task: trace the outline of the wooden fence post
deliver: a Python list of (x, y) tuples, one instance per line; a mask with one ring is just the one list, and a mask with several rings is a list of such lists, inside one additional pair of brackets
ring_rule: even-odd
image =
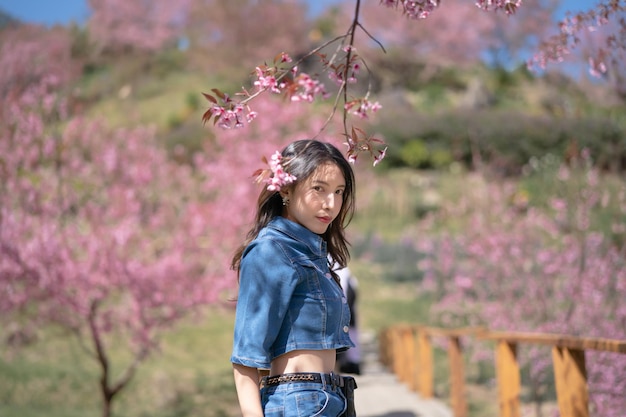
[(521, 387), (519, 365), (517, 361), (517, 344), (503, 340), (499, 340), (497, 345), (496, 362), (496, 370), (498, 385), (500, 412), (500, 417), (520, 417), (520, 407), (519, 398)]
[(419, 371), (417, 367), (417, 347), (415, 334), (415, 330), (413, 326), (408, 327), (406, 339), (407, 341), (407, 347), (406, 352), (408, 356), (407, 359), (407, 383), (409, 387), (412, 391), (417, 391), (417, 376)]
[(555, 381), (560, 417), (589, 417), (588, 404), (588, 393), (584, 351), (577, 349), (562, 348), (554, 345), (552, 352)]
[(450, 396), (453, 413), (455, 417), (467, 417), (467, 405), (465, 396), (464, 369), (462, 350), (459, 336), (448, 336), (448, 353), (450, 368), (450, 381), (451, 385), (450, 390)]
[(402, 365), (401, 360), (401, 356), (402, 350), (400, 332), (400, 327), (396, 325), (393, 329), (391, 336), (392, 354), (391, 360), (392, 366), (393, 371), (396, 376), (401, 375), (401, 369)]
[(406, 383), (410, 388), (412, 384), (414, 356), (414, 345), (412, 333), (412, 329), (408, 326), (402, 326), (399, 330), (400, 349), (399, 354), (400, 354), (399, 361), (401, 365), (397, 374), (401, 382)]
[(432, 398), (434, 395), (434, 369), (433, 350), (430, 337), (425, 329), (421, 328), (417, 332), (418, 355), (418, 370), (419, 374), (418, 379), (418, 385), (419, 393), (425, 398)]

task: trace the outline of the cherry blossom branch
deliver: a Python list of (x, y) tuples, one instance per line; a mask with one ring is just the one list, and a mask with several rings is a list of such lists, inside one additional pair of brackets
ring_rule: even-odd
[(607, 35), (604, 39), (605, 43), (604, 47), (599, 47), (594, 56), (589, 56), (589, 69), (592, 76), (600, 77), (607, 73), (609, 61), (611, 60), (611, 52), (624, 54), (626, 50), (626, 22), (623, 18), (619, 18), (626, 9), (626, 5), (618, 0), (605, 0), (597, 5), (595, 9), (573, 15), (568, 12), (565, 18), (559, 23), (560, 33), (549, 38), (540, 45), (539, 52), (530, 59), (527, 64), (530, 69), (545, 69), (548, 63), (562, 63), (568, 55), (582, 43), (582, 34), (596, 32), (602, 27), (611, 23), (611, 19), (615, 17), (616, 23), (619, 27), (619, 33)]
[[(383, 45), (368, 32), (359, 21), (362, 0), (355, 0), (355, 5), (352, 22), (345, 34), (328, 41), (306, 54), (294, 64), (285, 66), (292, 62), (291, 57), (284, 52), (277, 55), (270, 66), (266, 64), (255, 68), (256, 80), (253, 84), (257, 91), (250, 92), (242, 87), (242, 91), (234, 95), (242, 98), (233, 98), (218, 89), (212, 89), (213, 94), (202, 93), (211, 104), (202, 117), (203, 124), (213, 120), (213, 125), (226, 129), (243, 127), (245, 123), (249, 123), (257, 117), (257, 113), (250, 108), (250, 102), (261, 94), (267, 92), (279, 94), (283, 93), (292, 101), (302, 101), (311, 102), (317, 97), (328, 98), (324, 85), (318, 79), (303, 72), (298, 73), (298, 67), (306, 59), (314, 55), (318, 55), (328, 76), (339, 86), (330, 114), (318, 134), (325, 130), (336, 114), (340, 98), (344, 101), (342, 117), (343, 133), (347, 140), (347, 155), (350, 162), (355, 162), (359, 153), (367, 151), (374, 159), (374, 166), (384, 158), (386, 151), (383, 141), (367, 135), (363, 130), (354, 126), (349, 127), (348, 115), (353, 114), (362, 119), (368, 118), (369, 113), (374, 113), (381, 108), (380, 103), (368, 100), (371, 89), (371, 83), (364, 97), (354, 98), (349, 97), (349, 84), (355, 83), (362, 63), (371, 75), (369, 67), (356, 53), (355, 43), (357, 27), (362, 29), (364, 33), (385, 51)], [(424, 19), (440, 4), (440, 0), (380, 0), (380, 5), (391, 8), (402, 9), (402, 14), (412, 19)], [(477, 6), (485, 10), (503, 10), (507, 14), (513, 14), (521, 4), (521, 0), (477, 0)], [(330, 59), (326, 61), (326, 55), (321, 53), (323, 49), (336, 42), (341, 43)], [(342, 50), (345, 54), (340, 62), (335, 61)]]
[[(361, 118), (367, 118), (370, 111), (375, 112), (381, 107), (379, 103), (371, 103), (368, 98), (370, 89), (365, 97), (350, 99), (348, 93), (348, 84), (355, 82), (362, 60), (355, 52), (354, 46), (357, 27), (361, 27), (368, 36), (373, 39), (382, 47), (359, 23), (359, 14), (361, 1), (357, 0), (353, 20), (346, 34), (327, 41), (302, 57), (295, 64), (284, 66), (292, 61), (290, 56), (283, 52), (274, 58), (272, 65), (257, 66), (254, 72), (257, 78), (253, 83), (256, 91), (250, 92), (242, 87), (242, 91), (236, 94), (236, 99), (217, 89), (211, 89), (212, 93), (203, 93), (204, 97), (212, 104), (202, 117), (203, 124), (212, 121), (214, 126), (226, 129), (243, 127), (245, 123), (249, 123), (257, 117), (257, 113), (250, 108), (250, 102), (261, 94), (267, 92), (279, 94), (283, 93), (292, 101), (301, 101), (312, 102), (318, 95), (325, 99), (329, 96), (323, 84), (317, 79), (303, 72), (298, 73), (298, 67), (306, 59), (314, 55), (319, 57), (328, 75), (339, 87), (331, 112), (318, 134), (325, 130), (336, 114), (340, 98), (344, 99), (343, 114), (343, 128), (347, 141), (348, 149), (347, 154), (350, 161), (355, 162), (357, 154), (365, 149), (374, 156), (374, 165), (384, 157), (386, 148), (377, 152), (372, 151), (377, 145), (384, 142), (379, 139), (374, 140), (367, 135), (353, 136), (364, 132), (360, 129), (349, 129), (347, 118), (349, 112)], [(328, 60), (321, 50), (336, 42), (340, 44), (332, 57)], [(341, 62), (337, 62), (337, 58), (342, 50), (345, 54)]]

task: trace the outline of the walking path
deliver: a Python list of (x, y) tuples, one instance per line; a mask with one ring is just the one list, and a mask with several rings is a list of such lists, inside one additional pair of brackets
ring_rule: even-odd
[(441, 401), (434, 399), (425, 399), (408, 389), (406, 385), (398, 381), (396, 377), (379, 362), (378, 355), (378, 348), (373, 335), (361, 333), (361, 344), (362, 358), (361, 375), (355, 375), (358, 388), (355, 392), (355, 409), (358, 417), (453, 417), (451, 409)]

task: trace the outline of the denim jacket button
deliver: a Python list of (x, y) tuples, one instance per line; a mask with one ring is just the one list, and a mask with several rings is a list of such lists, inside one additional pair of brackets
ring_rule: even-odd
[(333, 277), (332, 276), (330, 273), (327, 273), (326, 272), (325, 277), (329, 279)]
[(349, 328), (348, 326), (344, 326), (343, 329), (344, 333), (348, 333), (349, 332)]

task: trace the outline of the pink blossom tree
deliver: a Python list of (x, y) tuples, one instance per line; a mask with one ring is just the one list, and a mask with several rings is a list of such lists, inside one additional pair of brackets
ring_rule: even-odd
[[(71, 39), (68, 33), (60, 27), (49, 29), (32, 25), (21, 25), (14, 28), (6, 28), (0, 32), (0, 92), (5, 99), (9, 100), (16, 96), (19, 96), (24, 88), (45, 78), (55, 79), (62, 88), (80, 75), (81, 63), (73, 58), (71, 52)], [(0, 106), (0, 119), (7, 106)]]
[(626, 11), (626, 6), (621, 0), (600, 0), (595, 7), (589, 10), (576, 13), (568, 12), (565, 18), (559, 24), (559, 33), (543, 40), (538, 53), (529, 60), (528, 65), (532, 68), (543, 69), (552, 63), (560, 63), (570, 59), (578, 53), (582, 53), (588, 64), (592, 76), (606, 78), (624, 95), (626, 78), (624, 71), (626, 59), (626, 21), (623, 16)]
[[(279, 131), (269, 119), (259, 122), (246, 136), (221, 131), (189, 165), (176, 162), (159, 144), (155, 129), (142, 126), (126, 129), (111, 129), (102, 121), (87, 120), (75, 111), (70, 93), (80, 65), (71, 59), (71, 43), (64, 31), (25, 27), (2, 33), (0, 84), (5, 97), (0, 116), (0, 319), (16, 333), (41, 326), (57, 326), (73, 335), (99, 366), (103, 416), (110, 416), (114, 401), (129, 384), (142, 362), (156, 349), (161, 334), (202, 306), (222, 302), (236, 284), (236, 278), (229, 268), (230, 256), (244, 235), (252, 216), (259, 187), (253, 180), (253, 171), (263, 165), (262, 159), (294, 139), (311, 136), (311, 131), (324, 123), (305, 106), (294, 106), (285, 112), (275, 100), (259, 99), (259, 107), (270, 113), (280, 113), (285, 122)], [(113, 357), (124, 349), (129, 362), (114, 362)], [(118, 376), (111, 369), (122, 369)]]
[[(220, 132), (189, 165), (178, 163), (159, 146), (154, 128), (110, 129), (101, 121), (87, 120), (72, 112), (70, 96), (63, 93), (69, 85), (53, 75), (36, 77), (21, 81), (16, 71), (3, 78), (3, 86), (13, 92), (4, 103), (0, 128), (0, 319), (16, 326), (58, 326), (75, 336), (99, 366), (103, 416), (110, 416), (114, 401), (132, 379), (141, 363), (156, 349), (161, 334), (202, 306), (222, 302), (236, 284), (236, 278), (229, 268), (229, 259), (251, 220), (259, 187), (253, 180), (254, 169), (262, 167), (261, 155), (268, 155), (294, 139), (308, 136), (323, 123), (304, 106), (293, 106), (287, 111), (279, 110), (280, 104), (271, 99), (258, 101), (260, 108), (290, 120), (279, 131), (269, 119), (259, 122), (245, 137), (232, 131)], [(17, 62), (29, 51), (44, 51), (49, 38), (42, 36), (33, 43), (12, 44), (13, 58), (3, 54), (4, 63)], [(124, 349), (131, 359), (125, 363), (113, 363), (113, 353)], [(120, 375), (113, 375), (112, 368), (123, 369)], [(50, 62), (51, 75), (56, 63)]]
[[(420, 265), (425, 274), (425, 286), (438, 291), (440, 298), (433, 310), (433, 319), (447, 326), (484, 325), (497, 330), (526, 331), (621, 339), (626, 339), (626, 309), (621, 301), (626, 297), (626, 246), (613, 238), (621, 235), (626, 227), (626, 189), (623, 185), (603, 190), (599, 186), (600, 173), (587, 158), (577, 160), (577, 166), (563, 166), (556, 172), (551, 171), (542, 173), (554, 183), (554, 192), (546, 209), (527, 204), (524, 191), (494, 182), (477, 188), (478, 200), (457, 202), (430, 220), (438, 224), (449, 218), (470, 218), (470, 223), (462, 235), (442, 235), (422, 230), (419, 236), (433, 236), (415, 243), (429, 256)], [(618, 417), (626, 405), (624, 401), (626, 359), (621, 355), (610, 355), (587, 352), (591, 401), (596, 414), (611, 417)], [(550, 366), (549, 356), (535, 348), (524, 352), (525, 365), (529, 366), (533, 392), (539, 393)], [(607, 231), (594, 224), (595, 212), (610, 220)]]
[(170, 1), (135, 1), (129, 2), (121, 0), (89, 0), (91, 11), (87, 26), (90, 37), (97, 47), (97, 51), (107, 51), (113, 53), (136, 51), (156, 51), (168, 44), (176, 44), (187, 19), (188, 5), (188, 0)]
[(255, 1), (249, 0), (190, 0), (188, 16), (184, 34), (188, 41), (188, 52), (193, 65), (203, 70), (208, 70), (213, 74), (223, 71), (229, 71), (230, 79), (234, 80), (233, 73), (238, 77), (247, 77), (254, 66), (273, 56), (280, 51), (289, 51), (293, 54), (307, 51), (309, 47), (308, 39), (310, 24), (307, 20), (305, 8), (301, 1), (291, 0), (286, 1), (268, 0)]
[[(466, 0), (446, 0), (441, 10), (435, 10), (425, 18), (418, 20), (400, 16), (396, 7), (382, 7), (376, 2), (364, 2), (361, 6), (359, 21), (372, 38), (384, 45), (386, 50), (405, 54), (421, 61), (433, 67), (452, 64), (457, 65), (475, 64), (481, 60), (481, 51), (494, 44), (495, 40), (493, 35), (497, 18), (484, 12), (471, 2)], [(364, 55), (368, 62), (379, 62), (387, 59), (376, 42), (370, 40), (366, 42), (359, 42), (358, 49)], [(353, 18), (354, 11), (351, 2), (344, 2), (340, 9), (341, 13), (337, 15), (335, 25), (340, 28), (347, 27)], [(471, 20), (471, 25), (465, 24)]]
[(561, 0), (524, 0), (522, 7), (519, 7), (513, 19), (501, 14), (491, 16), (494, 26), (491, 36), (494, 38), (489, 47), (490, 62), (501, 67), (506, 67), (506, 62), (524, 63), (524, 53), (537, 49), (541, 41), (549, 36), (554, 25), (553, 17)]
[[(75, 335), (100, 366), (100, 390), (103, 402), (103, 416), (110, 416), (113, 400), (132, 378), (138, 365), (156, 347), (159, 333), (198, 306), (218, 301), (221, 293), (232, 284), (221, 276), (224, 270), (205, 261), (220, 250), (205, 244), (210, 233), (205, 220), (207, 212), (192, 209), (197, 198), (190, 168), (171, 163), (163, 150), (154, 146), (154, 132), (147, 128), (111, 131), (102, 125), (77, 118), (63, 119), (67, 100), (55, 92), (57, 83), (45, 80), (30, 87), (17, 99), (9, 103), (2, 129), (2, 196), (0, 202), (0, 311), (4, 321), (15, 317), (17, 323), (57, 325)], [(133, 359), (119, 366), (125, 371), (117, 377), (111, 373), (111, 348), (119, 349), (125, 344)]]

